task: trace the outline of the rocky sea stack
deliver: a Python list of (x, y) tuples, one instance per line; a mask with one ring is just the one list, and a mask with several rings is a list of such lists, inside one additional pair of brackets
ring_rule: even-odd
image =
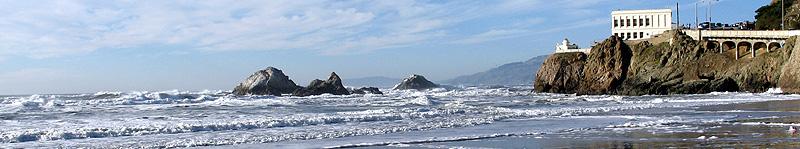
[(800, 54), (793, 52), (800, 48), (795, 46), (799, 44), (795, 36), (788, 39), (784, 47), (774, 50), (756, 49), (756, 57), (750, 55), (751, 51), (746, 48), (727, 48), (721, 54), (719, 44), (704, 40), (698, 42), (680, 31), (672, 30), (651, 39), (624, 41), (618, 37), (612, 36), (593, 48), (588, 55), (580, 52), (570, 53), (558, 53), (550, 55), (536, 73), (534, 91), (558, 93), (595, 94), (640, 95), (649, 94), (688, 94), (707, 93), (717, 91), (730, 91), (763, 92), (770, 88), (780, 87), (783, 91), (794, 93), (800, 91), (800, 79), (797, 67), (800, 66)]
[(428, 80), (423, 76), (415, 74), (413, 74), (408, 78), (404, 79), (401, 83), (395, 86), (394, 89), (413, 89), (422, 90), (434, 88), (438, 87), (438, 85), (437, 85), (432, 82)]
[(274, 95), (279, 96), (282, 94), (286, 94), (291, 93), (300, 87), (295, 84), (288, 76), (284, 75), (282, 71), (276, 68), (272, 67), (267, 68), (256, 72), (242, 82), (234, 89), (233, 94), (240, 95)]
[(302, 96), (319, 95), (327, 93), (335, 95), (349, 95), (350, 93), (342, 84), (340, 77), (334, 72), (332, 72), (325, 81), (317, 79), (313, 80), (308, 86), (304, 88), (300, 88), (294, 91), (292, 95), (297, 96)]
[(366, 93), (373, 94), (382, 94), (384, 93), (380, 91), (379, 88), (373, 87), (361, 87), (363, 88), (356, 89), (351, 92), (353, 94), (368, 94)]

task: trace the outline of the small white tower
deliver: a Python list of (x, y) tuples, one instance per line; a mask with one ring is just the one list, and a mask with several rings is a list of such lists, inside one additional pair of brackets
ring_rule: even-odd
[(575, 44), (571, 44), (569, 40), (566, 37), (562, 42), (562, 44), (558, 44), (557, 42), (556, 49), (556, 53), (561, 53), (574, 52), (578, 52), (589, 53), (591, 49), (581, 49)]

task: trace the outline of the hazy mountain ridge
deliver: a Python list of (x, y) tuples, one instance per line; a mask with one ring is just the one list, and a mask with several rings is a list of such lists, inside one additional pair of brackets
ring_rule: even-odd
[(482, 72), (477, 73), (470, 75), (460, 76), (453, 79), (443, 81), (443, 83), (457, 85), (530, 85), (534, 84), (534, 78), (536, 73), (548, 55), (541, 55), (528, 60), (524, 62), (516, 62), (510, 63)]
[(400, 78), (393, 78), (378, 76), (374, 77), (355, 78), (347, 79), (342, 79), (342, 81), (343, 85), (347, 86), (356, 87), (392, 87), (400, 83), (404, 79)]

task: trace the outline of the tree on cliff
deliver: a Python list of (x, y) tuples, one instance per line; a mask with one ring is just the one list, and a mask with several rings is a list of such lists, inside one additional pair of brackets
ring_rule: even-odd
[(786, 28), (800, 28), (800, 24), (797, 20), (796, 14), (792, 14), (794, 13), (793, 9), (795, 9), (798, 7), (793, 7), (797, 0), (786, 0), (783, 2), (784, 10), (781, 10), (781, 0), (773, 0), (773, 2), (768, 5), (761, 7), (755, 11), (756, 13), (755, 17), (756, 21), (755, 25), (756, 29), (762, 30), (777, 29), (781, 29), (781, 13), (784, 12), (786, 20)]

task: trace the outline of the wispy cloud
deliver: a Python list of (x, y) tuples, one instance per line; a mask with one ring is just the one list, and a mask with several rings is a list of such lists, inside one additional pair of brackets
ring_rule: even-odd
[(487, 32), (475, 35), (469, 38), (452, 42), (450, 43), (461, 44), (466, 44), (483, 42), (487, 41), (491, 41), (510, 38), (521, 36), (525, 33), (530, 32), (526, 30), (492, 30)]
[[(478, 18), (521, 13), (553, 10), (553, 6), (564, 5), (571, 7), (582, 7), (598, 2), (592, 1), (565, 1), (552, 3), (541, 0), (524, 0), (493, 2), (454, 1), (448, 2), (426, 2), (410, 0), (382, 1), (333, 1), (319, 0), (301, 1), (285, 0), (263, 1), (116, 1), (93, 2), (65, 0), (48, 2), (21, 1), (0, 5), (0, 56), (16, 55), (38, 59), (88, 53), (101, 49), (110, 50), (124, 48), (135, 48), (147, 45), (171, 45), (191, 48), (182, 50), (207, 51), (263, 50), (314, 50), (318, 53), (336, 55), (368, 52), (373, 50), (412, 46), (421, 41), (440, 40), (449, 36), (454, 26)], [(516, 37), (532, 24), (542, 23), (543, 18), (523, 18), (524, 25), (512, 24), (501, 29), (493, 28), (455, 43), (471, 43)], [(582, 10), (581, 14), (595, 12), (591, 10)]]

